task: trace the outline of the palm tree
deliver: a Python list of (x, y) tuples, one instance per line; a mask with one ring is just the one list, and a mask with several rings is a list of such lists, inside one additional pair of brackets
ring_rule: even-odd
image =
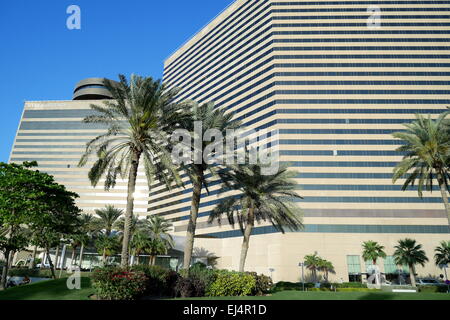
[(362, 256), (365, 261), (372, 261), (374, 266), (375, 264), (376, 266), (378, 258), (384, 258), (386, 257), (386, 253), (384, 251), (384, 246), (381, 245), (374, 241), (369, 241), (363, 242), (363, 251)]
[(324, 278), (327, 283), (329, 280), (329, 273), (335, 273), (334, 267), (331, 261), (330, 261), (323, 259), (322, 258), (319, 264), (319, 270), (323, 272), (324, 272)]
[(155, 265), (157, 255), (166, 254), (168, 250), (174, 246), (173, 238), (169, 233), (172, 228), (172, 224), (168, 222), (163, 218), (157, 215), (148, 216), (143, 229), (149, 233), (149, 241), (147, 251), (150, 255), (150, 265)]
[(322, 260), (317, 254), (317, 252), (313, 253), (315, 254), (310, 255), (306, 255), (304, 258), (306, 268), (311, 271), (311, 273), (313, 277), (313, 281), (316, 282), (317, 282), (317, 271), (321, 269), (320, 268), (322, 265)]
[[(202, 141), (201, 150), (192, 150), (201, 154), (201, 158), (189, 164), (183, 164), (182, 168), (189, 177), (192, 184), (192, 195), (190, 217), (187, 228), (186, 241), (184, 252), (184, 260), (183, 267), (187, 269), (191, 266), (192, 254), (194, 246), (194, 240), (202, 190), (204, 186), (208, 194), (208, 179), (206, 179), (207, 172), (214, 174), (214, 167), (206, 162), (203, 156), (207, 147), (213, 143), (216, 144), (224, 141), (216, 141), (212, 142)], [(203, 137), (206, 131), (210, 129), (220, 130), (222, 136), (226, 136), (226, 130), (235, 129), (240, 126), (240, 122), (236, 121), (232, 121), (233, 113), (226, 114), (225, 109), (219, 108), (215, 108), (213, 103), (209, 103), (201, 105), (192, 102), (191, 118), (182, 123), (182, 127), (188, 131), (194, 136), (196, 131), (196, 122), (201, 122), (201, 137)]]
[(137, 233), (133, 235), (131, 242), (131, 247), (134, 252), (135, 258), (135, 264), (139, 265), (139, 261), (140, 255), (148, 249), (150, 245), (150, 238), (148, 234), (142, 231), (138, 231)]
[(434, 260), (435, 258), (435, 263), (437, 266), (450, 264), (450, 241), (442, 241), (439, 246), (435, 248), (435, 253)]
[(104, 264), (105, 266), (107, 262), (107, 257), (115, 254), (119, 251), (120, 247), (119, 237), (115, 235), (109, 236), (104, 235), (100, 235), (96, 240), (95, 242), (95, 246), (99, 254), (101, 253), (102, 255), (102, 260)]
[(424, 266), (428, 259), (424, 250), (421, 249), (422, 245), (416, 243), (416, 241), (412, 239), (406, 238), (398, 241), (398, 245), (395, 247), (394, 258), (396, 265), (407, 265), (409, 268), (411, 283), (412, 287), (416, 287), (415, 274), (415, 265), (419, 264)]
[(79, 263), (80, 270), (82, 267), (83, 260), (84, 254), (84, 250), (85, 248), (93, 237), (95, 232), (95, 227), (94, 222), (95, 220), (93, 216), (89, 214), (82, 214), (79, 219), (80, 219), (81, 231), (82, 236), (80, 239), (81, 246), (80, 250)]
[(300, 215), (301, 211), (295, 202), (299, 199), (303, 199), (296, 192), (297, 183), (292, 179), (297, 173), (290, 171), (283, 167), (275, 175), (264, 175), (264, 168), (259, 164), (237, 164), (219, 172), (223, 185), (221, 192), (236, 191), (240, 194), (222, 199), (212, 212), (209, 218), (209, 223), (212, 223), (216, 219), (220, 225), (222, 214), (226, 214), (230, 224), (234, 226), (236, 218), (244, 237), (241, 252), (239, 271), (243, 272), (248, 251), (250, 238), (255, 222), (268, 221), (279, 231), (284, 233), (285, 229), (298, 230), (302, 225)]
[[(143, 221), (141, 220), (137, 217), (133, 215), (131, 220), (131, 224), (130, 231), (131, 237), (138, 231), (143, 227)], [(117, 231), (122, 235), (123, 235), (125, 228), (125, 217), (120, 217), (114, 224), (113, 228)]]
[(106, 205), (106, 207), (102, 209), (95, 210), (95, 212), (98, 217), (92, 221), (93, 227), (99, 231), (104, 230), (106, 236), (110, 236), (114, 226), (118, 220), (123, 214), (123, 210), (115, 207), (111, 205)]
[[(426, 190), (432, 192), (435, 178), (439, 187), (447, 215), (450, 225), (450, 206), (448, 201), (449, 181), (450, 177), (449, 173), (450, 153), (450, 136), (448, 124), (445, 118), (450, 112), (445, 112), (439, 116), (437, 120), (432, 120), (430, 116), (427, 118), (421, 115), (416, 115), (416, 121), (405, 125), (407, 131), (403, 132), (397, 132), (392, 135), (396, 138), (400, 139), (405, 143), (396, 150), (405, 153), (402, 161), (398, 164), (394, 170), (393, 179), (394, 184), (401, 177), (407, 177), (401, 190), (405, 190), (410, 186), (414, 186), (418, 179), (418, 193), (421, 198), (423, 195), (424, 184)], [(411, 174), (407, 175), (408, 171)]]
[(107, 126), (106, 132), (87, 143), (86, 150), (79, 163), (80, 167), (86, 165), (90, 154), (96, 154), (97, 159), (91, 168), (88, 175), (93, 186), (97, 185), (101, 177), (105, 176), (104, 190), (114, 188), (118, 175), (123, 179), (128, 178), (127, 203), (125, 218), (125, 223), (122, 246), (121, 261), (122, 266), (129, 266), (129, 247), (131, 223), (134, 206), (134, 196), (138, 169), (140, 161), (142, 160), (149, 187), (155, 177), (170, 187), (174, 179), (181, 186), (181, 181), (171, 158), (166, 141), (169, 134), (183, 119), (186, 114), (184, 105), (173, 102), (179, 90), (175, 89), (168, 89), (158, 80), (132, 75), (129, 83), (125, 76), (119, 75), (120, 83), (114, 86), (111, 81), (105, 79), (105, 86), (111, 93), (113, 100), (104, 100), (104, 106), (90, 105), (95, 114), (84, 118), (85, 123), (98, 123)]

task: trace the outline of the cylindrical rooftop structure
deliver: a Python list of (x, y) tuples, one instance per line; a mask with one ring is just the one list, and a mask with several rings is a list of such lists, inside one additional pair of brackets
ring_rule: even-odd
[[(94, 100), (111, 99), (113, 98), (109, 90), (105, 87), (104, 82), (105, 78), (89, 78), (82, 80), (76, 84), (73, 94), (73, 100)], [(113, 83), (117, 83), (114, 80)]]

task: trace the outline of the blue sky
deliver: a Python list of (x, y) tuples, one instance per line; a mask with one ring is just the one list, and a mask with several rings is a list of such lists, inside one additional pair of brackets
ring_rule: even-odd
[[(0, 5), (0, 32), (2, 44), (0, 51), (0, 111), (0, 162), (7, 162), (25, 101), (48, 100), (70, 100), (74, 86), (79, 80), (89, 77), (105, 77), (116, 79), (119, 73), (129, 75), (133, 73), (158, 78), (162, 76), (163, 62), (170, 54), (232, 2), (234, 0), (173, 0), (169, 1), (137, 0), (118, 1), (104, 0), (42, 0), (36, 1), (25, 0), (3, 1)], [(73, 4), (81, 8), (81, 30), (69, 30), (66, 26), (66, 21), (69, 16), (66, 12), (67, 7)]]

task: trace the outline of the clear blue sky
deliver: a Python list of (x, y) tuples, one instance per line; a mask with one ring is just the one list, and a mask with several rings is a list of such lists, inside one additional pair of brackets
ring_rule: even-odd
[[(0, 161), (7, 161), (21, 116), (24, 101), (49, 100), (71, 100), (74, 85), (80, 80), (89, 77), (105, 77), (116, 79), (119, 72), (128, 76), (133, 73), (158, 78), (162, 76), (163, 62), (170, 54), (232, 2), (232, 0), (174, 0), (166, 1), (144, 0), (68, 0), (16, 0), (0, 2), (0, 37), (2, 44), (0, 50)], [(68, 30), (65, 22), (69, 16), (66, 12), (67, 7), (73, 4), (81, 7), (81, 30)]]

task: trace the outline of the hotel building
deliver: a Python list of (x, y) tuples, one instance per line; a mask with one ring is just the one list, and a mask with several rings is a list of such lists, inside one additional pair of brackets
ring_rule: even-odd
[[(385, 246), (388, 257), (377, 262), (389, 279), (398, 272), (392, 256), (397, 240), (410, 237), (422, 244), (430, 260), (426, 266), (417, 270), (419, 275), (438, 275), (443, 272), (432, 263), (434, 248), (443, 240), (450, 240), (449, 226), (438, 190), (419, 199), (417, 190), (401, 191), (402, 180), (392, 185), (392, 170), (401, 157), (395, 150), (401, 143), (390, 135), (412, 121), (417, 113), (437, 115), (450, 105), (450, 1), (406, 0), (333, 0), (313, 1), (237, 0), (182, 46), (165, 61), (164, 80), (171, 86), (181, 87), (178, 100), (192, 99), (201, 103), (214, 101), (216, 106), (230, 111), (250, 129), (278, 131), (277, 142), (281, 162), (288, 162), (297, 173), (298, 191), (304, 199), (298, 203), (304, 213), (304, 229), (299, 232), (278, 233), (268, 224), (257, 225), (251, 238), (246, 270), (273, 275), (274, 280), (300, 281), (301, 270), (298, 266), (306, 255), (315, 253), (333, 263), (336, 273), (330, 275), (330, 280), (360, 281), (369, 263), (361, 258), (362, 241), (373, 240)], [(90, 113), (90, 103), (99, 104), (110, 96), (100, 79), (87, 79), (76, 86), (73, 101), (52, 101), (26, 102), (9, 162), (39, 161), (39, 169), (54, 175), (56, 180), (81, 196), (76, 202), (82, 210), (89, 213), (108, 204), (121, 208), (126, 206), (126, 183), (122, 181), (111, 191), (105, 192), (102, 186), (92, 187), (87, 177), (89, 166), (77, 168), (78, 162), (87, 142), (105, 130), (99, 125), (82, 123), (82, 119)], [(207, 223), (208, 215), (217, 203), (220, 184), (211, 182), (209, 195), (203, 190), (194, 256), (216, 256), (218, 268), (238, 269), (242, 238), (239, 228)], [(174, 235), (185, 237), (190, 209), (192, 186), (169, 192), (161, 185), (152, 186), (150, 195), (143, 171), (139, 172), (135, 208), (137, 215), (157, 214), (174, 222)]]
[[(305, 198), (298, 203), (304, 212), (304, 229), (300, 232), (278, 233), (271, 225), (257, 225), (251, 238), (246, 269), (267, 274), (272, 270), (274, 280), (299, 281), (301, 274), (299, 264), (307, 254), (316, 253), (334, 264), (336, 274), (330, 275), (332, 280), (359, 281), (370, 262), (362, 261), (362, 241), (373, 240), (385, 246), (388, 257), (378, 262), (381, 271), (391, 278), (399, 272), (392, 258), (394, 247), (400, 238), (413, 238), (422, 244), (430, 260), (426, 266), (417, 270), (419, 275), (438, 275), (444, 272), (432, 264), (435, 247), (443, 240), (450, 240), (449, 228), (439, 191), (428, 193), (420, 200), (416, 190), (401, 191), (402, 180), (392, 185), (392, 170), (402, 157), (395, 151), (401, 143), (390, 135), (413, 120), (416, 113), (438, 115), (450, 104), (450, 1), (405, 0), (389, 1), (346, 0), (300, 1), (268, 0), (237, 0), (182, 46), (165, 61), (164, 79), (169, 85), (182, 88), (179, 100), (190, 98), (201, 103), (213, 101), (218, 108), (225, 108), (251, 129), (279, 130), (278, 141), (282, 162), (288, 162), (297, 173), (298, 193)], [(197, 251), (216, 255), (219, 268), (238, 269), (242, 232), (226, 224), (207, 224), (208, 214), (218, 202), (219, 183), (212, 183), (209, 196), (203, 189), (195, 246)], [(150, 193), (149, 214), (158, 214), (175, 222), (175, 235), (186, 235), (192, 189), (168, 192), (161, 186), (155, 186)]]

